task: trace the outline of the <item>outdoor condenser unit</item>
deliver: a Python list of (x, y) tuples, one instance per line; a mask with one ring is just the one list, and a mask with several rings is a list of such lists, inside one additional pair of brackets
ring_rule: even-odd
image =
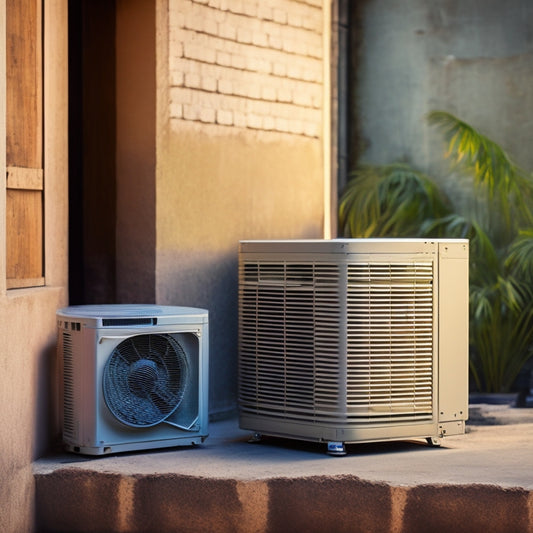
[(202, 309), (151, 305), (87, 305), (66, 307), (57, 312), (59, 353), (63, 363), (63, 439), (67, 450), (80, 453), (94, 455), (202, 443), (208, 434), (208, 312)]
[(345, 443), (424, 438), (432, 445), (438, 445), (440, 437), (464, 433), (468, 410), (468, 240), (380, 239), (336, 239), (332, 240), (241, 241), (239, 253), (239, 423), (241, 428), (253, 431), (258, 439), (262, 434), (328, 443), (328, 452), (340, 455), (345, 453)]

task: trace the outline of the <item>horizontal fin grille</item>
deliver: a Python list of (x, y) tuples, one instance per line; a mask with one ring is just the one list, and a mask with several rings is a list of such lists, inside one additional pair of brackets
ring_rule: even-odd
[(70, 438), (75, 438), (75, 420), (73, 408), (74, 402), (74, 386), (73, 363), (72, 338), (71, 334), (64, 331), (62, 334), (63, 375), (64, 395), (63, 401), (64, 403), (64, 409), (63, 432), (65, 437)]
[(348, 310), (347, 345), (347, 406), (350, 414), (375, 419), (386, 417), (405, 417), (415, 419), (431, 419), (433, 402), (433, 264), (429, 262), (417, 263), (368, 264), (362, 263), (348, 265), (348, 283), (347, 304)]
[(336, 424), (351, 422), (374, 424), (389, 420), (408, 422), (433, 419), (433, 262), (366, 263), (290, 262), (251, 261), (241, 260), (239, 271), (239, 401), (242, 412), (278, 418)]
[(339, 369), (339, 335), (340, 313), (338, 289), (339, 281), (339, 266), (334, 264), (290, 263), (246, 263), (240, 266), (239, 311), (239, 347), (240, 405), (245, 411), (297, 419), (319, 416), (321, 411), (337, 410), (339, 401), (338, 381)]

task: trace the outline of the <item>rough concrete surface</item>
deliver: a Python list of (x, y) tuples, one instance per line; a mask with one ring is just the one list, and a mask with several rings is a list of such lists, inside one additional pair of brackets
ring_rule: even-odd
[(465, 435), (444, 438), (440, 448), (428, 447), (424, 440), (348, 445), (345, 457), (327, 456), (325, 445), (267, 437), (255, 444), (248, 443), (249, 432), (240, 430), (235, 419), (210, 424), (210, 436), (202, 446), (123, 454), (98, 458), (61, 454), (41, 459), (35, 463), (37, 514), (37, 531), (310, 531), (514, 531), (533, 531), (533, 410), (479, 404), (471, 406), (471, 419)]

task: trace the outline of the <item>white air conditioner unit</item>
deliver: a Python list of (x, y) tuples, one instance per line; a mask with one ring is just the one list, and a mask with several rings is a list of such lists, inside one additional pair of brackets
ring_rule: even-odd
[(336, 239), (332, 240), (269, 241), (241, 241), (239, 252), (239, 424), (242, 429), (252, 430), (257, 436), (270, 435), (328, 443), (328, 452), (340, 455), (345, 453), (345, 443), (424, 438), (431, 444), (438, 445), (440, 437), (464, 433), (468, 410), (468, 240), (380, 239)]
[(208, 434), (208, 312), (202, 309), (151, 305), (87, 305), (66, 307), (57, 312), (59, 353), (63, 363), (63, 440), (67, 450), (92, 455), (184, 445), (200, 444)]

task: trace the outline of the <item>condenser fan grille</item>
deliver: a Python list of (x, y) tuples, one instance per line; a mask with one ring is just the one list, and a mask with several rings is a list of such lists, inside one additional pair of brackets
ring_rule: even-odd
[(188, 378), (188, 361), (186, 353), (178, 341), (169, 334), (147, 334), (131, 337), (121, 342), (112, 352), (105, 366), (103, 378), (103, 390), (106, 404), (115, 417), (126, 425), (136, 427), (148, 427), (160, 423), (176, 410), (183, 399)]

